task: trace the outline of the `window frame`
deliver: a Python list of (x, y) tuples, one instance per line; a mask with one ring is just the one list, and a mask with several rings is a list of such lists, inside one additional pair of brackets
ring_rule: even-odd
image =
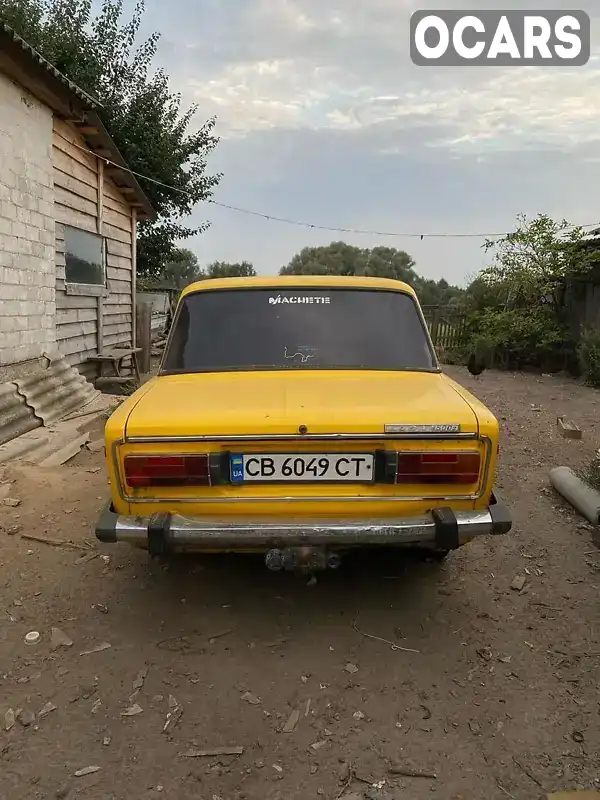
[[(66, 294), (71, 295), (96, 296), (101, 297), (105, 296), (107, 292), (107, 238), (100, 233), (94, 232), (72, 225), (63, 223), (64, 235), (65, 279), (65, 290)], [(101, 239), (102, 263), (102, 282), (96, 283), (87, 283), (68, 280), (67, 275), (67, 230), (73, 230), (97, 238)]]

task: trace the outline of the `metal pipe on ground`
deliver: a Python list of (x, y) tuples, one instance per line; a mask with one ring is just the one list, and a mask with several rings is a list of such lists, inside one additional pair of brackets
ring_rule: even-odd
[(560, 494), (589, 522), (593, 525), (600, 525), (600, 493), (586, 484), (570, 468), (562, 466), (551, 469), (549, 475), (550, 481), (555, 490)]

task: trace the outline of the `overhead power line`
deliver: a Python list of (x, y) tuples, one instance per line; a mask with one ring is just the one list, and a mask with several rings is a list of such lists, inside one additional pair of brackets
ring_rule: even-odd
[[(385, 231), (366, 229), (330, 226), (273, 215), (224, 203), (211, 199), (202, 201), (224, 209), (274, 222), (322, 231), (386, 237), (415, 238), (422, 240), (426, 238), (471, 238), (486, 239), (501, 238), (516, 233), (516, 231), (461, 233), (453, 232), (437, 233), (433, 232), (421, 233), (415, 232)], [(123, 166), (100, 155), (92, 150), (76, 144), (79, 149), (102, 160), (107, 164), (151, 183), (191, 197), (191, 193), (181, 188), (172, 186)], [(596, 222), (579, 225), (570, 225), (567, 229), (579, 228), (583, 229), (600, 227), (600, 222)]]
[[(426, 238), (478, 238), (482, 239), (504, 237), (515, 233), (515, 231), (508, 231), (484, 233), (426, 233), (391, 231), (384, 231), (354, 228), (334, 227), (280, 217), (230, 205), (209, 199), (207, 202), (232, 211), (262, 218), (268, 221), (272, 221), (324, 231), (391, 237), (418, 238), (422, 240)], [(592, 228), (600, 226), (599, 222), (582, 225), (570, 225), (567, 229), (582, 228)]]

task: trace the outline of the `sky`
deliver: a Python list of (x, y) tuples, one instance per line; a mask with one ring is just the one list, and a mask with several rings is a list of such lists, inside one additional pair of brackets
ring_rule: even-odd
[(215, 114), (220, 142), (209, 161), (209, 171), (224, 173), (213, 200), (269, 215), (330, 227), (423, 234), (426, 238), (329, 232), (267, 220), (206, 204), (196, 207), (190, 223), (211, 222), (208, 231), (186, 242), (201, 262), (250, 260), (260, 274), (274, 274), (302, 248), (342, 240), (361, 247), (388, 246), (406, 250), (415, 259), (417, 272), (427, 277), (464, 285), (488, 262), (479, 238), (428, 238), (427, 233), (500, 233), (514, 229), (517, 215), (545, 213), (579, 224), (600, 223), (600, 0), (527, 0), (526, 9), (582, 9), (592, 17), (592, 57), (585, 67), (423, 67), (412, 65), (409, 52), (409, 18), (415, 10), (447, 8), (471, 10), (523, 8), (522, 0), (281, 0), (146, 0), (143, 34), (156, 30), (162, 35), (156, 64), (165, 68), (185, 104), (198, 104), (197, 124)]

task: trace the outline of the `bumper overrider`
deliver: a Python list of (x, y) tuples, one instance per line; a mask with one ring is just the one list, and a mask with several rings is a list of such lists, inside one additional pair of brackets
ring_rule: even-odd
[(356, 547), (396, 546), (423, 547), (439, 550), (454, 550), (477, 536), (506, 534), (513, 525), (508, 507), (492, 494), (492, 501), (486, 509), (474, 511), (454, 511), (448, 507), (434, 508), (431, 513), (421, 517), (365, 520), (327, 520), (243, 521), (205, 517), (189, 517), (177, 514), (159, 513), (147, 518), (117, 514), (109, 503), (102, 511), (96, 526), (96, 538), (105, 543), (125, 542), (147, 548), (151, 556), (190, 550), (220, 551), (269, 550), (276, 548), (305, 547), (342, 549)]

